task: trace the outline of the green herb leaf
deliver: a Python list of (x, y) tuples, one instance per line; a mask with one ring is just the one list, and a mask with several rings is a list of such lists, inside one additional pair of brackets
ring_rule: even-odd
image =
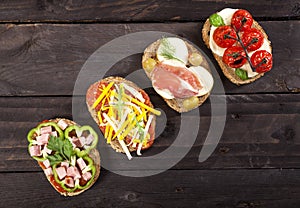
[(47, 148), (53, 150), (51, 151), (55, 151), (55, 154), (53, 155), (48, 156), (47, 159), (49, 159), (49, 161), (55, 164), (61, 162), (65, 160), (69, 160), (70, 161), (71, 156), (75, 154), (73, 147), (71, 143), (68, 139), (63, 140), (57, 137), (51, 136), (48, 142)]
[(120, 120), (122, 113), (124, 104), (122, 100), (122, 97), (124, 92), (124, 88), (122, 84), (118, 86), (120, 87), (119, 88), (117, 96), (118, 99), (117, 104), (118, 117)]
[(62, 152), (63, 143), (64, 143), (62, 139), (58, 138), (59, 137), (50, 136), (50, 138), (48, 142), (47, 148), (53, 150), (51, 151)]
[(69, 139), (65, 139), (64, 142), (63, 151), (64, 155), (69, 159), (67, 160), (70, 160), (72, 155), (76, 154), (75, 153), (73, 149), (73, 146)]
[(53, 154), (55, 155), (48, 155), (47, 158), (50, 162), (51, 167), (52, 166), (59, 163), (63, 161), (65, 159), (58, 153)]
[(244, 70), (240, 68), (236, 68), (238, 69), (235, 69), (235, 74), (240, 78), (243, 80), (247, 80), (248, 78), (248, 76), (247, 71)]
[(210, 24), (216, 27), (222, 26), (225, 25), (224, 21), (222, 17), (216, 13), (214, 14), (212, 14), (209, 18), (209, 20)]
[(183, 61), (174, 56), (176, 51), (176, 48), (170, 44), (170, 43), (167, 38), (162, 38), (161, 43), (161, 48), (160, 55), (166, 58), (167, 59), (173, 59), (181, 62), (184, 63)]

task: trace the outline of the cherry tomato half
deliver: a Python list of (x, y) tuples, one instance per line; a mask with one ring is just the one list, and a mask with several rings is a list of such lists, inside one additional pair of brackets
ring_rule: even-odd
[(231, 21), (231, 25), (238, 31), (244, 31), (246, 29), (252, 28), (251, 27), (253, 23), (253, 19), (252, 16), (248, 11), (240, 9), (241, 10), (238, 10), (234, 13)]
[(220, 26), (214, 31), (213, 38), (215, 42), (218, 46), (223, 48), (227, 48), (231, 46), (236, 42), (237, 36), (234, 30), (231, 26)]
[(252, 28), (245, 30), (242, 36), (242, 41), (244, 45), (247, 49), (249, 51), (254, 51), (258, 49), (263, 45), (264, 38), (263, 34), (257, 29), (255, 28)]
[(250, 59), (253, 66), (258, 73), (263, 73), (271, 70), (273, 63), (272, 54), (268, 52), (265, 50), (259, 50), (255, 52), (254, 52)]
[(242, 47), (238, 46), (232, 46), (234, 47), (227, 48), (224, 52), (222, 59), (224, 63), (233, 68), (239, 68), (245, 64), (246, 62), (247, 61), (245, 52)]

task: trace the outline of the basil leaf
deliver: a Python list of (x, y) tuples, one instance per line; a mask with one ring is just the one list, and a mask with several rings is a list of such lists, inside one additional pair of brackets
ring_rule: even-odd
[(209, 18), (209, 20), (210, 24), (216, 27), (222, 26), (225, 25), (224, 21), (222, 17), (216, 13), (212, 14)]
[(235, 69), (235, 74), (240, 78), (243, 80), (247, 80), (248, 78), (248, 76), (247, 71), (244, 70), (240, 68), (236, 68), (238, 69)]

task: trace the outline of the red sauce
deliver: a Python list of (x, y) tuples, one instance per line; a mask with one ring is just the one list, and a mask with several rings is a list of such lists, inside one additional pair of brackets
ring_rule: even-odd
[(46, 168), (42, 162), (38, 162), (38, 163), (43, 170), (46, 169)]
[(67, 191), (63, 189), (59, 183), (55, 180), (53, 175), (49, 177), (51, 183), (59, 192), (64, 193), (62, 192), (67, 192)]

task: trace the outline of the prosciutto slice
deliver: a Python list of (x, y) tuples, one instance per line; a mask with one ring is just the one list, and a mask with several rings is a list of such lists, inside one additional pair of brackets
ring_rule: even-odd
[(196, 75), (192, 72), (183, 67), (174, 66), (162, 63), (158, 64), (157, 64), (151, 75), (152, 83), (154, 87), (154, 89), (162, 90), (162, 91), (171, 93), (175, 98), (185, 98), (190, 97), (194, 95), (197, 95), (199, 91), (202, 87)]

